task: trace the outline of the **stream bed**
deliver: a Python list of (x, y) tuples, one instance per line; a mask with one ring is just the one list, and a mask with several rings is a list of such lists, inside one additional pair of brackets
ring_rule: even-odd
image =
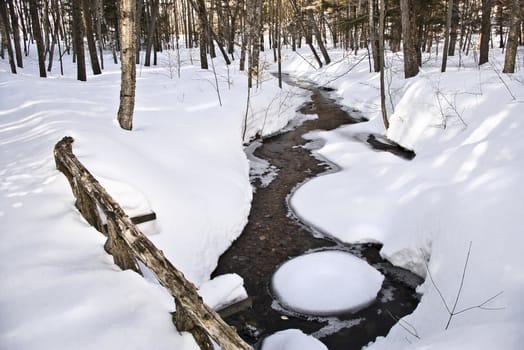
[[(288, 206), (288, 198), (297, 187), (306, 180), (336, 170), (334, 166), (313, 156), (307, 140), (301, 136), (313, 130), (331, 130), (343, 125), (363, 122), (363, 118), (355, 118), (328, 95), (330, 91), (302, 81), (293, 81), (290, 77), (286, 77), (287, 82), (311, 91), (311, 102), (305, 103), (299, 111), (303, 114), (316, 114), (319, 118), (307, 120), (291, 130), (265, 138), (256, 145), (253, 155), (270, 163), (274, 178), (268, 183), (256, 178), (252, 179), (255, 191), (248, 223), (241, 235), (221, 257), (213, 274), (236, 273), (244, 278), (244, 284), (251, 299), (251, 306), (226, 317), (225, 321), (236, 328), (240, 336), (256, 347), (260, 346), (264, 338), (278, 331), (293, 328), (299, 329), (318, 338), (331, 350), (345, 350), (360, 349), (377, 337), (386, 335), (397, 319), (412, 312), (419, 302), (419, 296), (414, 290), (422, 281), (419, 277), (405, 270), (395, 267), (379, 256), (380, 244), (344, 244), (302, 222)], [(290, 259), (309, 252), (323, 250), (342, 250), (353, 254), (365, 260), (384, 275), (385, 279), (376, 299), (366, 307), (358, 311), (326, 316), (311, 316), (285, 309), (275, 299), (270, 288), (272, 276), (279, 266)], [(354, 136), (378, 151), (387, 151), (408, 159), (414, 158), (414, 154), (384, 140), (377, 135), (359, 135)]]

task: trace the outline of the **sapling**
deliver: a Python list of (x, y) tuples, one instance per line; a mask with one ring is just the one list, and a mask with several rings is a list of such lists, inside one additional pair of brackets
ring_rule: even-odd
[(447, 330), (450, 326), (452, 320), (454, 316), (461, 314), (474, 309), (488, 310), (490, 311), (503, 309), (504, 308), (490, 307), (485, 306), (498, 297), (503, 294), (503, 290), (494, 295), (488, 298), (480, 304), (475, 305), (458, 310), (457, 309), (458, 303), (460, 299), (462, 292), (466, 275), (468, 265), (471, 253), (472, 242), (470, 241), (468, 250), (462, 273), (460, 282), (454, 302), (451, 307), (447, 302), (438, 286), (433, 278), (426, 259), (424, 259), (424, 263), (426, 268), (428, 277), (429, 277), (432, 284), (436, 290), (441, 300), (442, 301), (449, 316), (445, 328), (443, 329)]

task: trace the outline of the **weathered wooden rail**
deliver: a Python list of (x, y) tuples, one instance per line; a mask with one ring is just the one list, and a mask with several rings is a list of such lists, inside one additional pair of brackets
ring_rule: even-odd
[(201, 349), (214, 349), (210, 337), (225, 350), (252, 350), (252, 347), (241, 339), (234, 328), (227, 325), (217, 313), (206, 305), (197, 293), (196, 287), (179, 272), (164, 255), (135, 225), (118, 204), (74, 155), (72, 151), (73, 138), (65, 137), (55, 145), (54, 152), (56, 167), (67, 177), (76, 200), (76, 206), (87, 221), (99, 231), (108, 237), (104, 249), (114, 257), (114, 261), (122, 270), (131, 269), (141, 274), (137, 259), (155, 273), (159, 282), (168, 290), (175, 299), (176, 306), (175, 323), (178, 330), (191, 332)]

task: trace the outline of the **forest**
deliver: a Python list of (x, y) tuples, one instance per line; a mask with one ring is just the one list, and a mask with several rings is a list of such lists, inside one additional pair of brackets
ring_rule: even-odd
[(520, 350), (524, 343), (524, 285), (522, 245), (524, 160), (524, 0), (0, 0), (0, 285), (0, 349), (155, 349), (370, 350), (497, 349)]

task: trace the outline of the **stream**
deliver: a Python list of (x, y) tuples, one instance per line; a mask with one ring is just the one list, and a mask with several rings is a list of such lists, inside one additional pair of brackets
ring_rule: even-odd
[[(293, 328), (299, 329), (318, 338), (331, 350), (345, 350), (360, 349), (378, 337), (386, 335), (397, 319), (412, 312), (420, 301), (415, 289), (422, 281), (419, 277), (405, 270), (395, 267), (380, 257), (380, 244), (345, 244), (300, 221), (288, 206), (288, 199), (298, 185), (311, 178), (334, 171), (337, 167), (313, 156), (307, 141), (301, 136), (313, 130), (331, 130), (343, 125), (365, 121), (352, 115), (329, 96), (330, 91), (307, 82), (294, 80), (286, 75), (286, 82), (311, 91), (311, 101), (301, 107), (300, 112), (304, 114), (317, 114), (317, 119), (307, 120), (294, 129), (262, 139), (253, 155), (269, 162), (277, 175), (269, 184), (253, 179), (255, 189), (249, 220), (242, 234), (221, 257), (213, 274), (236, 273), (243, 277), (246, 289), (251, 299), (252, 306), (225, 317), (225, 321), (236, 328), (240, 336), (255, 347), (260, 347), (264, 338), (278, 331)], [(365, 260), (384, 275), (385, 279), (375, 301), (360, 311), (342, 313), (335, 316), (309, 316), (285, 309), (273, 297), (270, 284), (273, 273), (286, 261), (308, 252), (334, 249), (347, 251)], [(360, 135), (353, 136), (377, 151), (387, 151), (408, 159), (414, 158), (414, 154), (386, 141), (378, 135)]]

